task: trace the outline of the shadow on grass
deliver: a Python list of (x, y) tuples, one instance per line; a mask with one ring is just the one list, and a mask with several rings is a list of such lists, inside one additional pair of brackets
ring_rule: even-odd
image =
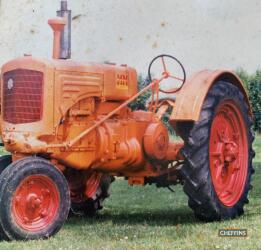
[(77, 223), (99, 224), (100, 223), (112, 222), (115, 225), (123, 225), (127, 224), (132, 225), (160, 226), (169, 226), (167, 225), (174, 226), (180, 224), (196, 224), (202, 223), (194, 217), (193, 212), (189, 208), (185, 207), (179, 207), (181, 208), (170, 210), (158, 210), (150, 211), (130, 212), (130, 209), (125, 211), (121, 210), (118, 214), (117, 211), (105, 211), (91, 218), (86, 218), (82, 216), (72, 216), (68, 219), (67, 224), (71, 225)]
[[(69, 218), (66, 224), (69, 225), (78, 224), (91, 224), (89, 225), (102, 224), (107, 222), (111, 222), (115, 225), (132, 225), (163, 226), (174, 226), (180, 224), (193, 224), (193, 225), (206, 223), (195, 218), (193, 212), (185, 203), (180, 206), (171, 208), (170, 206), (166, 207), (162, 203), (162, 209), (135, 207), (130, 204), (125, 207), (114, 206), (114, 205), (109, 206), (96, 215), (95, 217), (91, 218), (72, 216)], [(259, 204), (260, 204), (261, 198), (260, 194), (261, 190), (260, 188), (261, 166), (261, 162), (254, 162), (254, 166), (256, 170), (255, 174), (253, 176), (252, 184), (254, 187), (250, 194), (250, 203), (247, 207), (250, 209), (246, 209), (245, 217), (246, 219), (261, 214), (253, 208)], [(165, 200), (166, 204), (169, 201)]]

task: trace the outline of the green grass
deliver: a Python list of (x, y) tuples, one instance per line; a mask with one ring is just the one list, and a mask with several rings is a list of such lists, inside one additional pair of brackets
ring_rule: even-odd
[[(180, 187), (175, 187), (175, 193), (172, 193), (166, 189), (158, 189), (153, 186), (139, 187), (129, 187), (125, 181), (119, 179), (112, 187), (112, 196), (105, 202), (105, 207), (96, 218), (92, 219), (78, 218), (70, 218), (66, 223), (61, 231), (54, 237), (48, 240), (35, 241), (31, 242), (0, 242), (0, 250), (21, 250), (25, 249), (50, 250), (55, 249), (59, 250), (112, 249), (226, 249), (261, 249), (261, 138), (259, 135), (255, 142), (256, 157), (254, 163), (256, 171), (253, 181), (254, 188), (250, 194), (250, 204), (246, 206), (245, 215), (237, 219), (230, 221), (207, 223), (203, 223), (194, 218), (192, 211), (187, 207), (187, 198)], [(246, 228), (248, 231), (248, 238), (222, 238), (218, 237), (218, 229), (228, 229), (230, 228)]]

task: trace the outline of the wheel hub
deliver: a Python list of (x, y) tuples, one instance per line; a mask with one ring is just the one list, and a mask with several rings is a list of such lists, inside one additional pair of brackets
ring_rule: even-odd
[[(224, 130), (223, 132), (223, 136), (221, 137), (219, 132), (217, 132), (219, 135), (219, 139), (218, 143), (222, 146), (219, 146), (223, 149), (219, 151), (218, 154), (222, 162), (223, 161), (225, 163), (231, 163), (236, 160), (237, 160), (238, 156), (238, 148), (237, 141), (229, 138), (229, 135), (225, 134)], [(226, 127), (226, 130), (228, 130), (228, 127)]]
[(58, 212), (59, 208), (59, 203), (60, 197), (57, 188), (55, 184), (51, 179), (46, 176), (40, 175), (33, 175), (26, 178), (20, 184), (16, 190), (13, 196), (13, 200), (12, 205), (13, 215), (16, 222), (21, 228), (34, 232), (39, 231), (47, 227), (55, 218)]
[(224, 159), (226, 163), (227, 162), (230, 163), (237, 159), (238, 155), (238, 145), (233, 141), (232, 141), (225, 143)]
[(38, 197), (38, 195), (34, 193), (30, 193), (30, 195), (29, 193), (26, 199), (26, 207), (32, 211), (40, 207), (42, 203), (42, 199), (41, 198), (43, 197)]

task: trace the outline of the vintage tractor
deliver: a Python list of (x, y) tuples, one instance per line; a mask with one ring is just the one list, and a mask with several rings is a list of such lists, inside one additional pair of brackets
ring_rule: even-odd
[[(1, 135), (4, 146), (11, 154), (0, 158), (1, 173), (0, 180), (0, 222), (2, 236), (6, 239), (37, 239), (50, 237), (60, 230), (70, 211), (92, 216), (97, 210), (102, 208), (102, 201), (109, 196), (109, 186), (115, 177), (125, 177), (130, 185), (155, 184), (159, 187), (169, 187), (178, 183), (182, 184), (189, 199), (188, 203), (198, 218), (207, 221), (230, 219), (243, 214), (243, 207), (248, 201), (247, 197), (253, 172), (252, 159), (254, 155), (252, 144), (254, 137), (252, 128), (253, 118), (247, 94), (240, 79), (233, 72), (222, 70), (203, 70), (186, 79), (184, 67), (177, 59), (168, 55), (160, 55), (153, 60), (149, 68), (150, 83), (138, 92), (136, 70), (125, 65), (85, 63), (68, 60), (70, 56), (70, 13), (67, 9), (67, 2), (62, 0), (62, 9), (57, 13), (61, 16), (48, 21), (54, 32), (54, 47), (52, 60), (37, 59), (29, 55), (11, 61), (2, 66), (1, 75)], [(146, 111), (129, 109), (129, 104), (149, 90), (151, 92)], [(158, 78), (152, 70), (157, 63), (162, 63), (162, 72)], [(171, 136), (167, 128), (175, 130), (176, 136)]]

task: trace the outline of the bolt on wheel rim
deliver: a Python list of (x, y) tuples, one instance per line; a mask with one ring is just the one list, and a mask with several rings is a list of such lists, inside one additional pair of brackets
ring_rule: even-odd
[(241, 112), (233, 101), (226, 101), (219, 106), (212, 123), (210, 138), (209, 151), (210, 169), (212, 181), (216, 193), (220, 201), (226, 206), (234, 206), (239, 200), (243, 192), (247, 176), (248, 160), (248, 143), (245, 125)]
[(49, 177), (42, 175), (33, 175), (24, 179), (20, 184), (16, 190), (13, 196), (12, 205), (12, 212), (16, 223), (22, 228), (26, 230), (34, 232), (42, 230), (49, 226), (55, 219), (59, 209), (60, 199), (59, 193), (56, 185)]

